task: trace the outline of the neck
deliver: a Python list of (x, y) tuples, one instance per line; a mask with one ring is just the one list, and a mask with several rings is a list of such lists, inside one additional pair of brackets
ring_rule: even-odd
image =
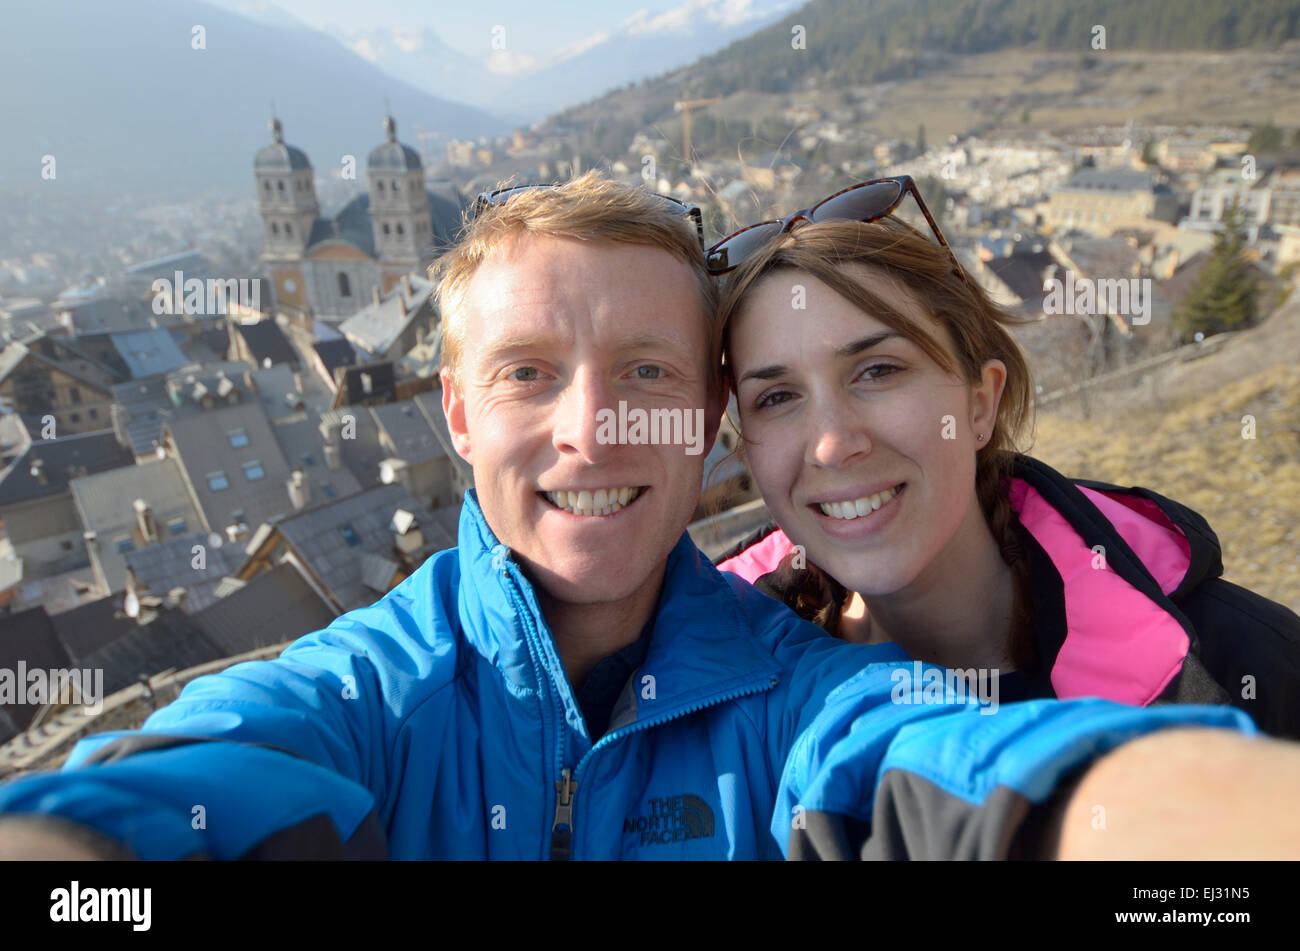
[(554, 599), (539, 585), (538, 590), (540, 608), (551, 630), (565, 670), (575, 691), (580, 689), (589, 673), (600, 660), (637, 641), (652, 616), (658, 602), (663, 581), (662, 569), (630, 595), (617, 601), (592, 604), (581, 604)]
[(894, 641), (914, 658), (952, 668), (986, 667), (1009, 673), (1014, 667), (1008, 651), (1015, 594), (1011, 568), (1006, 564), (977, 502), (973, 499), (963, 523), (945, 549), (907, 587), (886, 595), (863, 597), (855, 592), (846, 604), (840, 632), (845, 639), (870, 643)]

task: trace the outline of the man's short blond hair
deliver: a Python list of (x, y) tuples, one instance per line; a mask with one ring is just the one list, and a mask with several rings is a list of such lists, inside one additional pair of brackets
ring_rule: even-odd
[(465, 332), (464, 295), (477, 268), (506, 241), (526, 233), (593, 241), (609, 241), (661, 248), (688, 265), (695, 275), (706, 325), (710, 385), (719, 382), (720, 342), (716, 338), (715, 323), (717, 291), (707, 269), (694, 221), (642, 188), (612, 181), (595, 169), (555, 187), (522, 190), (501, 204), (491, 206), (471, 221), (468, 211), (459, 241), (430, 268), (430, 278), (437, 282), (436, 295), (441, 314), (442, 359), (457, 386)]

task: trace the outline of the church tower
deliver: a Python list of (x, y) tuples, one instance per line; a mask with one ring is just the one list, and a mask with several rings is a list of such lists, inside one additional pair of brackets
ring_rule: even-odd
[(387, 140), (371, 151), (367, 163), (369, 186), (369, 206), (375, 245), (385, 291), (403, 274), (427, 264), (433, 255), (433, 237), (430, 206), (425, 186), (422, 162), (415, 150), (397, 141), (396, 122), (387, 114), (382, 124)]
[(262, 259), (267, 262), (301, 261), (320, 211), (315, 191), (313, 169), (306, 155), (300, 149), (284, 143), (283, 130), (280, 120), (273, 116), (270, 123), (273, 143), (260, 150), (255, 158), (254, 169), (264, 227)]

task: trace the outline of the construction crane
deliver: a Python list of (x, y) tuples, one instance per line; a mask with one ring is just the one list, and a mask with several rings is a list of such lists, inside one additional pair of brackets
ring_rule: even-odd
[(684, 157), (688, 167), (693, 165), (691, 137), (691, 110), (715, 104), (722, 101), (721, 97), (708, 98), (680, 101), (675, 102), (674, 110), (682, 113), (683, 121)]

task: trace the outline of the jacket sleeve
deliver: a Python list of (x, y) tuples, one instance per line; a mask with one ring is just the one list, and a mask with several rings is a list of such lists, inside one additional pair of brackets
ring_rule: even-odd
[(341, 616), (325, 629), (299, 639), (276, 660), (245, 663), (193, 681), (172, 704), (154, 713), (139, 731), (99, 734), (79, 743), (60, 772), (34, 774), (0, 786), (0, 814), (42, 813), (87, 826), (144, 859), (284, 857), (380, 857), (385, 851), (378, 815), (388, 794), (390, 752), (404, 714), (444, 684), (454, 660), (431, 644), (446, 620), (438, 617), (422, 631), (413, 606), (429, 601), (414, 595), (416, 585), (429, 583), (429, 563), (376, 603)]
[(768, 725), (773, 767), (780, 771), (771, 831), (786, 857), (860, 857), (876, 859), (999, 859), (1032, 855), (1032, 841), (1054, 796), (1099, 756), (1142, 734), (1177, 727), (1221, 727), (1254, 734), (1256, 728), (1245, 713), (1221, 706), (1134, 707), (1097, 699), (1041, 700), (999, 705), (992, 680), (972, 685), (942, 668), (912, 661), (895, 645), (847, 645), (800, 621), (755, 602), (784, 670), (782, 686), (769, 693)]

